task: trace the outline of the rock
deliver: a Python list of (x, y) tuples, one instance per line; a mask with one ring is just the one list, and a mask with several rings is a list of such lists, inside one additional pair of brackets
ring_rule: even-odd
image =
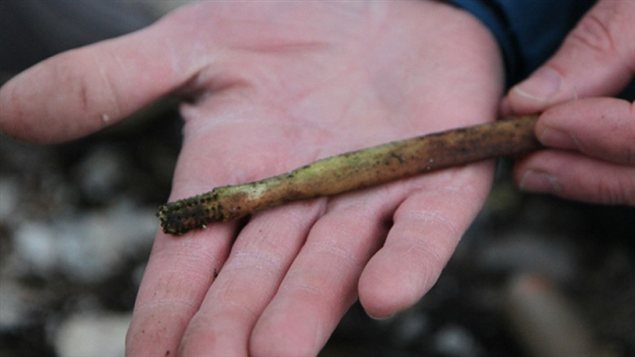
[(103, 313), (78, 314), (72, 315), (62, 322), (56, 332), (54, 338), (54, 346), (57, 353), (60, 357), (117, 357), (124, 356), (125, 352), (125, 337), (131, 317), (129, 314), (112, 314)]
[(527, 233), (525, 234), (508, 234), (507, 236), (498, 238), (481, 249), (477, 257), (477, 265), (482, 269), (493, 273), (536, 272), (562, 282), (569, 281), (575, 274), (577, 266), (573, 248), (562, 243), (564, 240), (553, 237), (543, 237)]
[(44, 275), (54, 269), (58, 262), (58, 258), (55, 235), (51, 227), (39, 222), (31, 222), (20, 225), (13, 236), (13, 242), (14, 252), (17, 258), (17, 266), (15, 269), (24, 273), (27, 270), (35, 273)]
[(149, 249), (157, 224), (153, 209), (145, 208), (137, 208), (126, 202), (121, 202), (102, 211), (94, 211), (82, 216), (63, 218), (53, 223), (31, 222), (24, 223), (18, 228), (13, 237), (15, 253), (20, 266), (17, 270), (42, 276), (46, 276), (54, 271), (81, 282), (96, 282), (106, 278), (117, 271), (126, 260)]
[(475, 338), (466, 328), (458, 325), (448, 325), (440, 330), (434, 337), (433, 343), (434, 345), (434, 350), (440, 355), (444, 356), (467, 357), (474, 357), (482, 355), (482, 351)]
[(430, 324), (428, 316), (423, 312), (412, 309), (391, 319), (391, 339), (397, 347), (404, 347), (416, 344), (416, 343), (420, 342), (424, 335), (429, 332)]
[(596, 344), (592, 331), (581, 313), (575, 308), (573, 303), (563, 294), (553, 282), (538, 275), (521, 274), (513, 277), (506, 291), (506, 298), (507, 302), (505, 312), (513, 330), (527, 349), (528, 355), (539, 357), (576, 356), (603, 356)]
[(126, 156), (120, 152), (116, 148), (111, 146), (102, 145), (97, 147), (84, 156), (82, 161), (75, 168), (78, 184), (83, 196), (95, 202), (104, 202), (110, 199), (124, 180), (125, 175), (130, 171), (128, 165), (125, 161)]
[(27, 324), (31, 321), (30, 316), (33, 311), (35, 304), (35, 299), (33, 293), (4, 276), (0, 276), (0, 332), (11, 330)]

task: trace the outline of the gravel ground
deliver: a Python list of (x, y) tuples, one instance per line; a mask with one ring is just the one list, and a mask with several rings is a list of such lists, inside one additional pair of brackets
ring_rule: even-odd
[[(410, 310), (381, 322), (369, 319), (358, 305), (352, 307), (323, 351), (322, 356), (544, 356), (555, 351), (561, 355), (626, 356), (635, 356), (635, 209), (622, 207), (600, 207), (517, 193), (509, 180), (507, 164), (501, 164), (496, 185), (486, 206), (464, 238), (455, 255), (432, 291)], [(180, 122), (175, 111), (170, 109), (147, 115), (151, 120), (140, 120), (71, 144), (43, 147), (21, 144), (0, 136), (0, 356), (121, 356), (126, 328), (157, 223), (153, 212), (166, 199), (180, 140)]]

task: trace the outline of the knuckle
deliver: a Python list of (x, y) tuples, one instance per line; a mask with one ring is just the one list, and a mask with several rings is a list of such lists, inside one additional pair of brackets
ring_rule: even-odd
[(434, 226), (441, 230), (446, 232), (451, 236), (461, 236), (461, 230), (454, 221), (441, 212), (428, 210), (420, 210), (418, 211), (412, 211), (405, 214), (400, 218), (410, 221), (413, 227), (417, 227), (417, 229), (422, 229), (422, 227), (427, 227)]
[(609, 55), (615, 52), (616, 47), (613, 32), (609, 24), (614, 16), (611, 10), (604, 10), (594, 9), (581, 20), (572, 32), (568, 40), (603, 55)]
[[(412, 257), (417, 257), (417, 261), (423, 262), (432, 270), (444, 266), (452, 252), (456, 244), (456, 238), (461, 236), (461, 231), (455, 222), (444, 214), (440, 212), (421, 210), (409, 212), (400, 216), (398, 220), (399, 228), (399, 235), (403, 237), (404, 251), (404, 260), (408, 254)], [(435, 239), (429, 239), (430, 235), (434, 235)]]
[[(122, 110), (122, 99), (118, 95), (117, 89), (109, 72), (106, 64), (117, 60), (104, 51), (100, 51), (81, 49), (74, 49), (58, 55), (55, 71), (59, 77), (59, 83), (69, 90), (68, 95), (74, 98), (73, 102), (79, 112), (83, 113), (88, 118), (97, 119), (84, 124), (98, 128), (108, 124), (109, 118), (120, 117)], [(87, 72), (86, 68), (93, 68)]]
[(122, 62), (113, 56), (116, 56), (112, 53), (109, 57), (105, 55), (94, 59), (96, 64), (97, 72), (103, 92), (99, 94), (103, 101), (99, 107), (104, 109), (113, 116), (117, 117), (121, 116), (123, 111), (122, 98), (117, 94), (119, 93), (115, 84), (111, 76), (107, 72), (104, 67), (105, 67), (103, 60), (104, 59), (118, 63)]
[(258, 251), (245, 251), (237, 252), (232, 258), (232, 264), (227, 264), (223, 267), (225, 271), (233, 271), (250, 270), (257, 266), (257, 273), (267, 276), (275, 276), (277, 272), (283, 269), (283, 265), (284, 259), (277, 254), (262, 249)]
[(424, 270), (428, 271), (432, 271), (438, 269), (446, 264), (447, 258), (446, 254), (440, 249), (438, 245), (434, 244), (430, 244), (430, 242), (423, 239), (412, 241), (410, 248), (408, 250), (415, 254), (412, 255), (419, 257), (423, 257), (425, 259), (421, 259), (422, 264), (426, 265), (429, 268)]
[[(623, 177), (618, 177), (614, 176), (613, 178), (606, 178), (599, 181), (597, 185), (597, 191), (600, 201), (605, 204), (612, 205), (631, 204), (635, 203), (635, 183), (631, 179), (627, 179)], [(625, 177), (629, 178), (629, 175), (624, 175)]]
[(80, 69), (86, 66), (88, 59), (81, 50), (74, 49), (61, 54), (56, 57), (54, 72), (57, 76), (56, 80), (69, 90), (68, 94), (76, 98), (75, 102), (80, 104), (82, 110), (87, 111), (90, 107), (92, 103), (89, 102), (92, 98), (93, 91), (91, 85), (90, 76), (83, 73)]

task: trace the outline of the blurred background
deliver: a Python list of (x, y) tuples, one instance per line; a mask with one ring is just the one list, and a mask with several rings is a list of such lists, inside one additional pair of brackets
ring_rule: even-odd
[[(123, 341), (136, 294), (157, 226), (156, 207), (166, 200), (179, 147), (181, 124), (174, 99), (166, 99), (119, 125), (85, 139), (57, 146), (32, 146), (0, 136), (0, 356), (123, 356)], [(496, 182), (486, 206), (471, 227), (436, 286), (414, 308), (381, 322), (368, 318), (357, 304), (352, 307), (322, 352), (322, 356), (635, 356), (635, 208), (595, 206), (517, 192), (509, 177), (509, 162), (500, 162)], [(185, 1), (25, 0), (0, 0), (0, 81), (54, 53), (141, 28)]]

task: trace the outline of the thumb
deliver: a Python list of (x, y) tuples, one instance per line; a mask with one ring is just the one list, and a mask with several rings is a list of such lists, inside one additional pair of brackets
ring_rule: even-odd
[(635, 69), (635, 12), (635, 1), (601, 0), (589, 11), (569, 34), (556, 54), (526, 80), (511, 88), (502, 105), (513, 113), (521, 114), (541, 111), (554, 104), (580, 97), (613, 95), (627, 85)]
[(195, 68), (176, 55), (184, 55), (184, 41), (176, 41), (180, 35), (173, 21), (168, 18), (140, 31), (118, 38), (62, 53), (38, 64), (13, 78), (0, 89), (0, 131), (14, 137), (41, 143), (52, 143), (77, 138), (114, 123), (178, 87), (196, 72)]

